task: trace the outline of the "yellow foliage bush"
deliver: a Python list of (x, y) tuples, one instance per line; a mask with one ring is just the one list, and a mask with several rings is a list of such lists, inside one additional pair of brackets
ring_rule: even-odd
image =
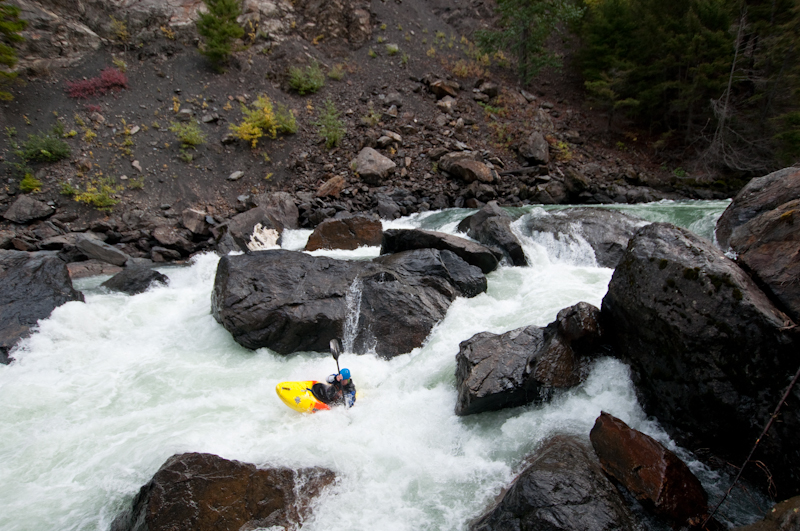
[(230, 124), (230, 130), (240, 139), (251, 143), (251, 148), (255, 149), (259, 139), (265, 136), (274, 140), (279, 132), (290, 134), (295, 133), (297, 129), (294, 114), (284, 107), (279, 106), (278, 113), (274, 110), (272, 101), (266, 95), (260, 95), (250, 108), (242, 104), (242, 111), (245, 119), (239, 124)]

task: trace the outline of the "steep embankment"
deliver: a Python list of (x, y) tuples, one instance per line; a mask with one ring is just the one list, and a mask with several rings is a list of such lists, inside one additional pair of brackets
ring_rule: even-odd
[[(14, 89), (15, 100), (2, 106), (2, 119), (10, 134), (0, 139), (7, 180), (0, 201), (3, 212), (19, 195), (21, 174), (13, 147), (61, 122), (72, 155), (57, 163), (29, 164), (41, 186), (33, 197), (55, 207), (55, 221), (88, 226), (107, 215), (74, 199), (119, 201), (111, 210), (112, 221), (134, 210), (168, 221), (189, 206), (221, 220), (248, 206), (248, 196), (281, 189), (295, 194), (304, 225), (311, 226), (339, 211), (373, 211), (389, 217), (432, 208), (480, 205), (493, 198), (506, 205), (563, 202), (634, 202), (693, 194), (672, 184), (661, 169), (651, 167), (633, 142), (625, 151), (604, 148), (609, 136), (595, 126), (603, 120), (579, 105), (567, 75), (546, 74), (522, 91), (506, 68), (481, 60), (469, 40), (473, 30), (490, 22), (491, 6), (475, 1), (467, 8), (453, 1), (357, 2), (249, 2), (241, 20), (248, 31), (225, 73), (216, 74), (198, 52), (193, 22), (200, 1), (169, 3), (141, 2), (124, 10), (119, 2), (82, 2), (77, 12), (58, 0), (19, 3), (30, 23), (20, 55), (26, 84)], [(230, 137), (230, 126), (242, 121), (242, 105), (251, 105), (262, 94), (294, 111), (298, 132), (271, 140), (262, 137), (256, 148)], [(125, 70), (128, 88), (98, 97), (71, 100), (65, 91), (69, 81), (95, 77), (111, 66)], [(373, 146), (395, 163), (395, 170), (378, 181), (364, 182), (351, 163), (363, 146)], [(288, 68), (312, 66), (316, 61), (324, 74), (324, 85), (317, 93), (301, 95), (289, 85)], [(332, 102), (346, 131), (338, 146), (329, 150), (320, 139), (318, 125), (327, 99)], [(455, 151), (483, 163), (478, 174), (445, 171), (438, 158)], [(197, 121), (205, 141), (191, 149), (183, 148), (171, 124)], [(41, 239), (19, 223), (2, 227), (17, 236), (16, 247), (35, 248)], [(129, 250), (148, 256), (147, 244)], [(129, 240), (153, 241), (145, 233)], [(127, 229), (148, 231), (147, 227), (127, 224)]]

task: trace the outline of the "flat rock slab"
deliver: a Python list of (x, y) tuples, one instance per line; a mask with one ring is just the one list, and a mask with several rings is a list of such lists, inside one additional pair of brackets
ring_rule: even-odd
[(451, 251), (470, 264), (479, 267), (485, 275), (493, 271), (499, 266), (499, 260), (497, 254), (488, 247), (457, 236), (439, 232), (416, 229), (390, 229), (383, 232), (383, 238), (381, 244), (381, 254), (390, 254), (408, 250), (428, 248)]
[(15, 223), (24, 224), (39, 219), (47, 218), (55, 212), (54, 208), (27, 195), (23, 195), (13, 203), (3, 215), (4, 218)]
[(212, 454), (188, 453), (173, 456), (167, 460), (148, 483), (141, 488), (130, 509), (120, 513), (111, 526), (111, 531), (208, 531), (271, 528), (295, 529), (310, 513), (310, 504), (315, 497), (335, 480), (334, 472), (321, 468), (310, 468), (295, 470), (284, 468), (260, 469), (251, 464), (228, 460)]

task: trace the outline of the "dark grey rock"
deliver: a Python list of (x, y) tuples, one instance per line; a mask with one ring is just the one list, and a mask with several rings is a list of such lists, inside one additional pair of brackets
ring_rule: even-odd
[(3, 215), (4, 218), (15, 223), (22, 224), (30, 222), (39, 219), (43, 219), (48, 217), (54, 213), (55, 209), (45, 203), (32, 198), (28, 195), (22, 194), (8, 209)]
[(116, 266), (123, 266), (126, 262), (131, 257), (119, 249), (95, 238), (87, 236), (78, 239), (75, 245), (83, 254), (90, 258), (100, 260)]
[(117, 291), (133, 295), (145, 292), (154, 283), (165, 285), (169, 283), (168, 277), (153, 269), (145, 266), (131, 266), (118, 273), (100, 285), (112, 291)]
[(212, 312), (239, 344), (252, 349), (266, 347), (283, 354), (301, 351), (328, 351), (330, 339), (342, 337), (348, 313), (348, 297), (360, 297), (354, 352), (363, 353), (373, 348), (379, 356), (390, 357), (407, 352), (422, 345), (433, 326), (443, 318), (449, 306), (457, 296), (474, 291), (475, 281), (470, 279), (481, 273), (477, 268), (463, 270), (452, 267), (455, 256), (442, 259), (439, 251), (427, 250), (427, 256), (418, 251), (393, 255), (388, 263), (377, 261), (345, 261), (282, 250), (252, 252), (245, 255), (223, 257), (219, 263), (212, 296)]
[(129, 508), (118, 515), (112, 523), (110, 531), (172, 531), (177, 530), (212, 531), (223, 529), (254, 529), (271, 528), (294, 529), (310, 515), (311, 501), (336, 480), (333, 471), (317, 467), (294, 470), (286, 468), (260, 469), (251, 464), (228, 460), (212, 454), (188, 453), (171, 456), (147, 484), (142, 487)]
[(495, 507), (470, 525), (470, 531), (559, 531), (633, 531), (638, 529), (633, 517), (614, 485), (608, 480), (587, 443), (574, 437), (556, 436), (545, 442), (535, 455), (531, 463), (515, 480)]
[(496, 269), (499, 263), (497, 255), (489, 248), (466, 239), (448, 234), (418, 229), (411, 230), (401, 229), (391, 229), (384, 231), (381, 247), (381, 254), (389, 254), (414, 249), (428, 248), (451, 251), (470, 264), (479, 267), (485, 275)]
[(601, 342), (602, 332), (599, 322), (599, 310), (587, 302), (560, 311), (556, 320), (545, 328), (530, 325), (498, 335), (487, 332), (480, 333), (461, 343), (456, 358), (456, 385), (458, 396), (455, 411), (457, 415), (467, 415), (550, 400), (554, 390), (573, 387), (583, 381), (588, 373), (588, 362)]
[(489, 247), (499, 249), (510, 264), (516, 266), (527, 266), (528, 262), (521, 243), (512, 230), (510, 226), (513, 220), (511, 216), (499, 207), (496, 202), (492, 201), (475, 214), (464, 219), (458, 226), (458, 230), (465, 233), (472, 238)]
[(9, 363), (8, 354), (18, 340), (28, 335), (30, 328), (40, 320), (49, 317), (53, 309), (69, 301), (84, 301), (83, 294), (73, 288), (66, 264), (53, 253), (47, 252), (32, 253), (1, 250), (0, 255), (0, 363)]

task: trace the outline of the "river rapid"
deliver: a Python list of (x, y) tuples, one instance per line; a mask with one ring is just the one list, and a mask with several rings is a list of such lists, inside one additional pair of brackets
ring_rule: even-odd
[[(609, 412), (678, 452), (700, 477), (714, 502), (728, 486), (728, 479), (709, 470), (671, 442), (654, 419), (648, 419), (639, 407), (626, 364), (607, 358), (597, 360), (587, 381), (547, 403), (461, 418), (455, 416), (455, 358), (460, 342), (483, 330), (497, 333), (532, 324), (547, 326), (561, 309), (584, 300), (599, 307), (614, 270), (596, 267), (592, 250), (581, 240), (559, 241), (550, 238), (526, 238), (524, 242), (531, 267), (503, 267), (488, 275), (488, 292), (471, 299), (458, 299), (421, 348), (387, 361), (372, 355), (341, 354), (340, 364), (350, 369), (361, 396), (354, 408), (301, 416), (281, 403), (274, 390), (278, 381), (323, 379), (337, 368), (332, 357), (317, 352), (284, 357), (266, 349), (250, 351), (238, 345), (210, 314), (210, 299), (218, 258), (214, 253), (196, 256), (187, 267), (161, 267), (171, 284), (134, 296), (106, 292), (97, 286), (108, 277), (79, 280), (74, 285), (85, 293), (86, 303), (70, 302), (56, 309), (13, 354), (16, 361), (0, 370), (0, 530), (107, 530), (114, 518), (173, 453), (206, 452), (264, 467), (329, 467), (339, 480), (315, 502), (312, 516), (303, 523), (303, 530), (460, 530), (484, 511), (521, 468), (526, 457), (552, 433), (570, 433), (586, 438), (601, 410)], [(669, 221), (711, 239), (716, 220), (728, 201), (615, 206), (651, 221)], [(384, 222), (384, 228), (421, 228), (452, 232), (469, 210), (448, 210)], [(741, 496), (722, 508), (724, 520), (740, 524), (751, 521), (753, 509)], [(338, 258), (367, 259), (378, 255), (378, 247), (348, 252), (314, 252)], [(301, 249), (310, 231), (291, 231), (284, 237), (284, 248)], [(516, 212), (526, 215), (542, 214), (540, 206)]]

